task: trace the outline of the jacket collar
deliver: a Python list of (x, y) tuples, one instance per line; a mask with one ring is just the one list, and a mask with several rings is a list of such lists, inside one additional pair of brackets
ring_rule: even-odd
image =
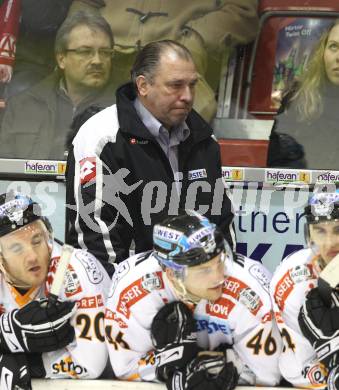
[[(133, 103), (136, 97), (136, 95), (133, 84), (131, 82), (121, 86), (116, 93), (116, 97), (119, 123), (121, 132), (140, 138), (151, 140), (154, 140), (154, 138), (138, 116)], [(195, 144), (210, 137), (213, 133), (212, 128), (202, 119), (198, 113), (192, 110), (188, 116), (186, 122), (190, 130), (190, 135), (187, 140), (191, 143)]]

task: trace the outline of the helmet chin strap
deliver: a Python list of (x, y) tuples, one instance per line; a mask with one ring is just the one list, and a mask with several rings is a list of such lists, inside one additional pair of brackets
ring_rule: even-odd
[(202, 298), (199, 297), (193, 294), (188, 291), (187, 290), (182, 280), (178, 278), (176, 278), (172, 280), (169, 280), (173, 287), (175, 292), (178, 297), (179, 300), (195, 305), (199, 303), (199, 302)]

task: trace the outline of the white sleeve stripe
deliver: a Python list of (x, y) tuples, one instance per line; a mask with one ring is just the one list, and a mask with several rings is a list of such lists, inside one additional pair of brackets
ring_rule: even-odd
[(80, 165), (79, 161), (75, 158), (75, 167), (74, 188), (74, 194), (76, 206), (76, 214), (75, 225), (75, 229), (78, 235), (77, 239), (79, 244), (80, 248), (87, 250), (88, 249), (84, 242), (83, 237), (83, 233), (80, 227), (79, 220), (79, 199), (78, 195), (80, 189), (80, 195), (81, 193), (80, 186), (81, 188), (80, 179)]
[[(108, 227), (105, 222), (101, 218), (101, 212), (103, 204), (102, 203), (102, 199), (103, 191), (102, 193), (103, 185), (103, 179), (104, 175), (102, 167), (102, 161), (98, 158), (96, 158), (96, 166), (97, 170), (96, 181), (96, 191), (95, 204), (94, 217), (98, 224), (102, 233), (103, 239), (104, 244), (108, 254), (110, 262), (115, 261), (116, 255), (111, 242)], [(98, 175), (98, 171), (101, 173)]]

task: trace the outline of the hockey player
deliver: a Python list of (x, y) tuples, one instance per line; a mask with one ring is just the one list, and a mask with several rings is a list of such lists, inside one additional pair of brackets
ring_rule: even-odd
[[(284, 344), (283, 351), (279, 360), (280, 369), (284, 378), (296, 387), (320, 388), (338, 389), (339, 383), (338, 357), (339, 345), (339, 296), (329, 294), (333, 301), (328, 306), (322, 297), (317, 286), (319, 275), (339, 252), (339, 192), (333, 193), (316, 193), (311, 196), (308, 204), (305, 209), (306, 219), (305, 232), (308, 248), (297, 251), (285, 258), (274, 274), (271, 283), (271, 291), (276, 307), (276, 317)], [(337, 384), (331, 387), (329, 378), (332, 378), (332, 386), (337, 380)]]
[(280, 334), (272, 322), (271, 303), (269, 295), (270, 275), (260, 263), (239, 255), (234, 255), (217, 227), (199, 214), (192, 212), (169, 218), (154, 227), (153, 236), (154, 250), (133, 256), (119, 264), (113, 277), (105, 314), (106, 336), (110, 359), (114, 372), (122, 380), (165, 381), (168, 389), (193, 389), (197, 390), (232, 389), (238, 384), (278, 385), (280, 377), (278, 366), (279, 342), (274, 338)]
[(42, 217), (39, 205), (24, 195), (11, 192), (0, 196), (0, 355), (0, 389), (5, 390), (21, 388), (30, 389), (30, 377), (49, 378), (94, 378), (99, 376), (105, 367), (108, 355), (104, 341), (103, 323), (104, 311), (104, 291), (108, 291), (110, 280), (100, 263), (90, 254), (81, 250), (73, 250), (65, 275), (59, 298), (55, 304), (48, 302), (49, 291), (57, 268), (62, 246), (53, 241), (52, 232), (48, 220)]

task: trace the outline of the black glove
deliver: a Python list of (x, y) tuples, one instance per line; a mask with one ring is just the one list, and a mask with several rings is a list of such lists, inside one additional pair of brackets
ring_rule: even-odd
[(338, 301), (334, 291), (333, 294), (333, 301), (331, 307), (327, 306), (317, 288), (312, 288), (307, 295), (298, 317), (300, 327), (303, 334), (309, 341), (316, 351), (319, 359), (322, 362), (328, 367), (329, 365), (329, 360), (333, 354), (339, 352), (339, 308), (336, 304)]
[(176, 370), (185, 367), (198, 353), (198, 348), (196, 340), (196, 324), (191, 312), (185, 304), (179, 301), (177, 301), (165, 305), (157, 314), (154, 318), (151, 327), (151, 335), (155, 350), (155, 364), (158, 366), (156, 370), (158, 379), (165, 381)]
[(172, 377), (166, 381), (167, 390), (231, 390), (236, 387), (239, 377), (236, 369), (231, 362), (227, 363), (223, 355), (217, 355), (213, 356), (209, 355), (201, 355), (192, 360), (185, 369), (175, 371)]
[(31, 383), (27, 360), (24, 353), (19, 353), (15, 354), (6, 354), (0, 355), (0, 389), (3, 390), (20, 390), (18, 389), (31, 390)]
[(54, 351), (64, 347), (70, 343), (73, 339), (75, 334), (74, 329), (70, 324), (69, 320), (76, 309), (74, 302), (63, 302), (57, 301), (55, 305), (47, 306), (47, 299), (43, 299), (38, 301), (33, 301), (20, 309), (16, 309), (10, 312), (2, 314), (0, 318), (0, 351), (5, 353), (32, 352), (45, 352)]

